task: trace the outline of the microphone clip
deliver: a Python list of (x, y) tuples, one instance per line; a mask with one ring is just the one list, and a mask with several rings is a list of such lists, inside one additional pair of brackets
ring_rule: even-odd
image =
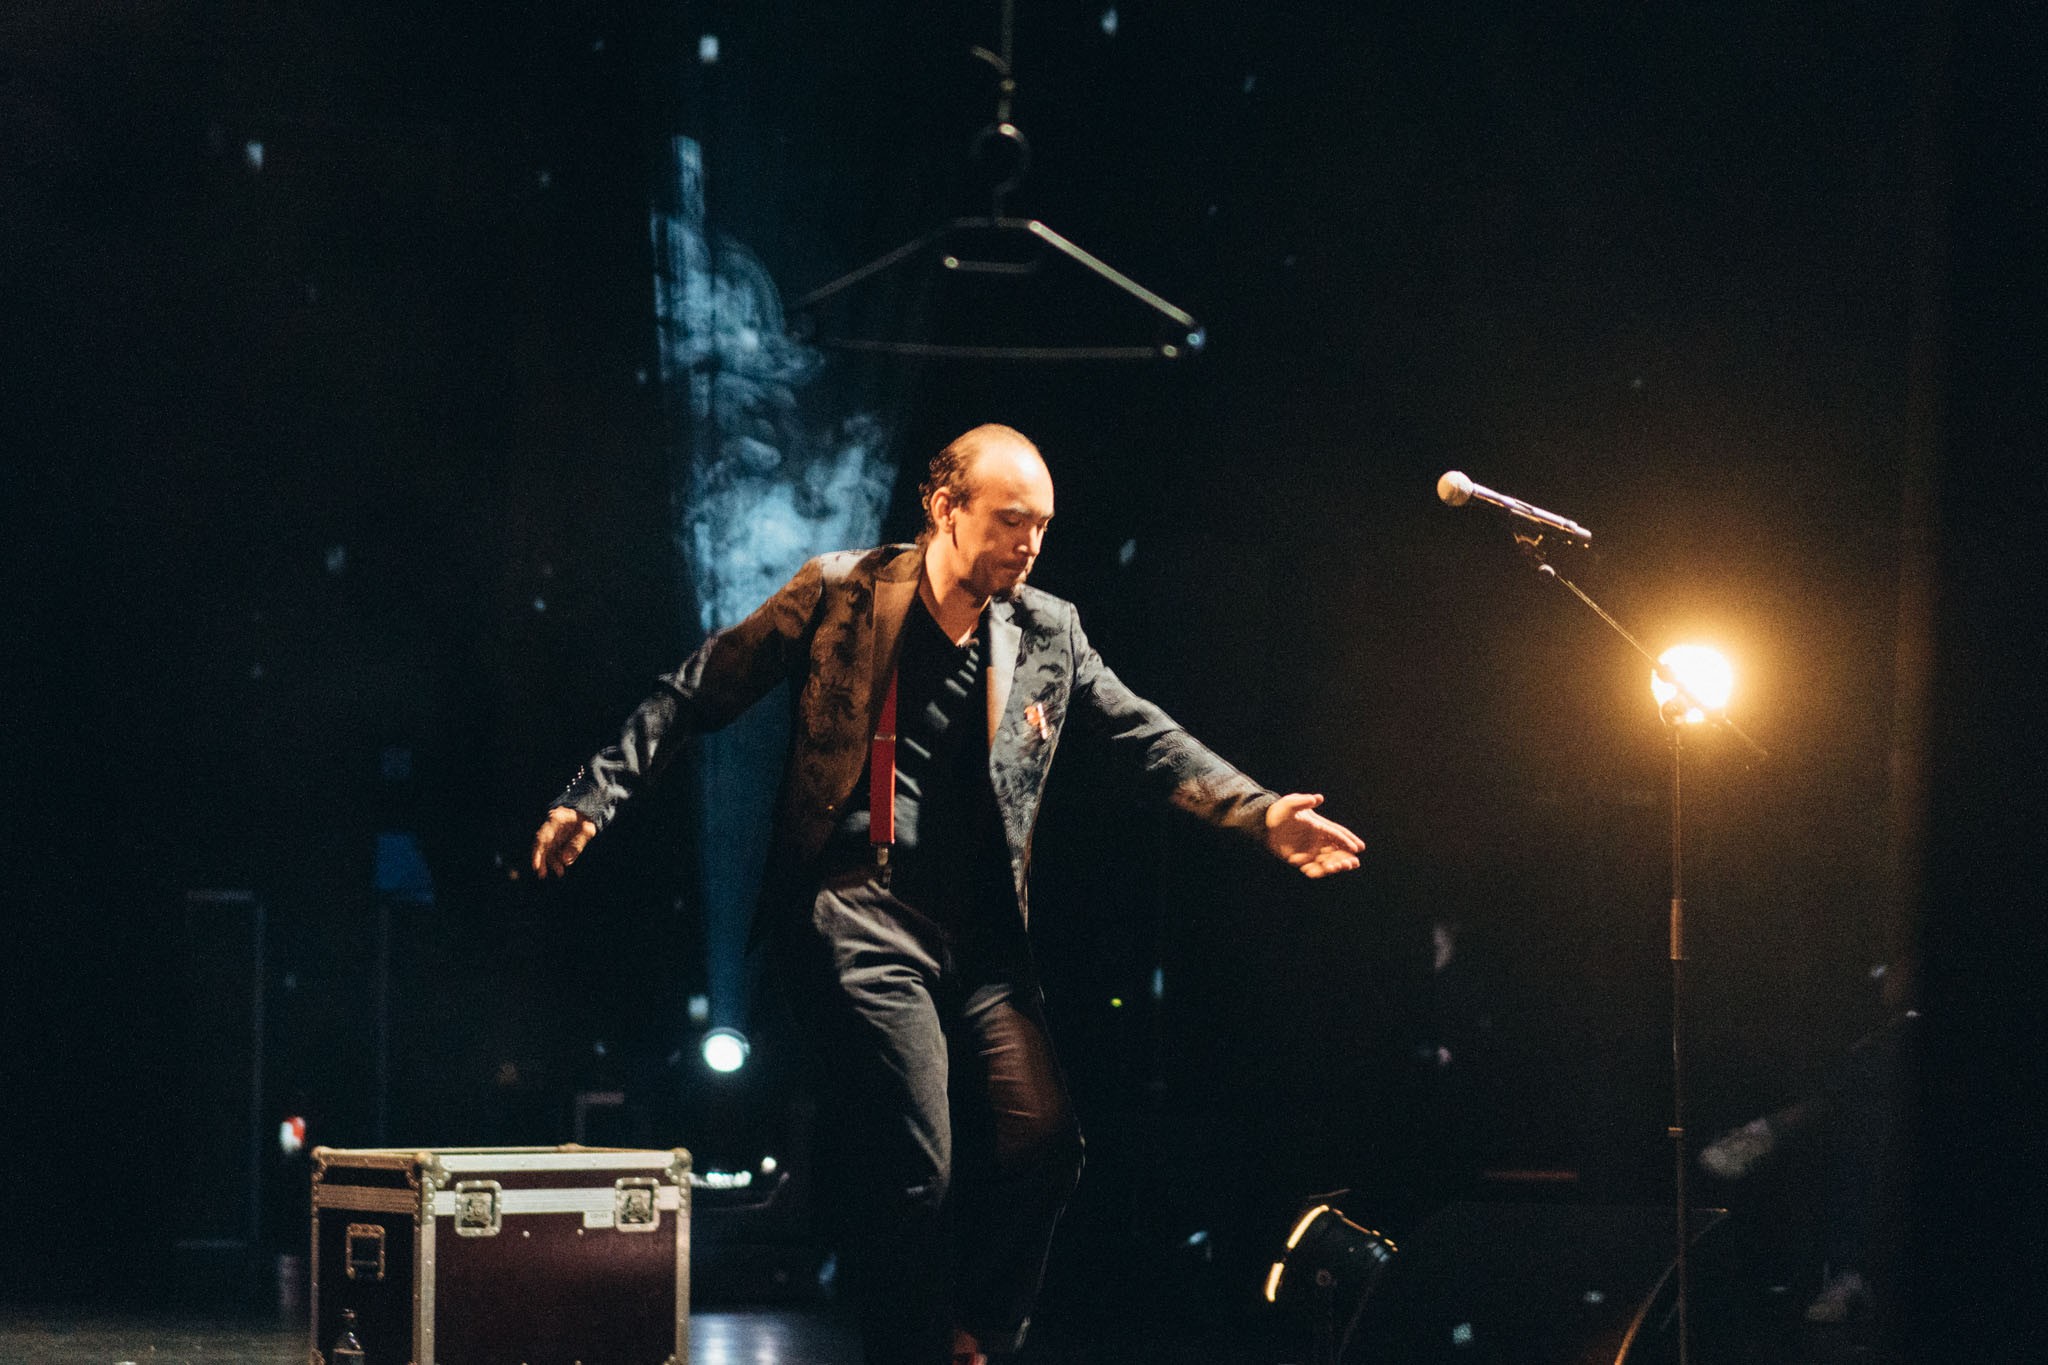
[(1538, 572), (1555, 577), (1558, 570), (1548, 562), (1551, 548), (1559, 544), (1578, 549), (1590, 549), (1586, 543), (1572, 536), (1542, 531), (1527, 531), (1512, 528), (1511, 535), (1517, 552), (1532, 562)]

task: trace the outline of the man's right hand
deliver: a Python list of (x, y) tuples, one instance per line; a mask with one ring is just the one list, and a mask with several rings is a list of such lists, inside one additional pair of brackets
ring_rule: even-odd
[(534, 873), (541, 878), (563, 875), (598, 831), (596, 824), (569, 807), (554, 807), (536, 834), (531, 860)]

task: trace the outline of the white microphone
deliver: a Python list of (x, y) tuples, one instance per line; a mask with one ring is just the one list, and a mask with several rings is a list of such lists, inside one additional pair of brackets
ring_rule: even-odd
[(1477, 484), (1463, 472), (1454, 470), (1445, 473), (1437, 482), (1437, 495), (1447, 505), (1458, 507), (1475, 498), (1503, 509), (1514, 515), (1542, 525), (1589, 544), (1593, 536), (1590, 531), (1572, 520)]

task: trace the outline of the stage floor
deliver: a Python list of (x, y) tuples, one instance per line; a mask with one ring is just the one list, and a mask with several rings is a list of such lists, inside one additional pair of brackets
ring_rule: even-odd
[[(305, 1365), (308, 1345), (304, 1328), (269, 1319), (185, 1317), (167, 1313), (100, 1314), (87, 1311), (0, 1309), (0, 1361), (7, 1365)], [(855, 1337), (843, 1319), (823, 1309), (768, 1308), (702, 1312), (692, 1316), (692, 1365), (858, 1365)], [(1053, 1329), (1042, 1334), (1019, 1365), (1272, 1365), (1308, 1359), (1305, 1352), (1277, 1348), (1269, 1341), (1219, 1339), (1213, 1334), (1190, 1334), (1159, 1323), (1092, 1329), (1087, 1342)], [(1779, 1308), (1784, 1330), (1758, 1333), (1739, 1345), (1723, 1337), (1712, 1356), (1720, 1365), (1872, 1365), (1885, 1360), (1854, 1327), (1814, 1329), (1796, 1325), (1796, 1304)]]
[[(1601, 1338), (1641, 1296), (1596, 1311), (1581, 1284), (1635, 1283), (1620, 1274), (1627, 1247), (1601, 1220), (1614, 1210), (1474, 1205), (1485, 1230), (1513, 1250), (1531, 1242), (1514, 1218), (1524, 1215), (1559, 1234), (1538, 1253), (1492, 1258), (1474, 1230), (1434, 1224), (1450, 1257), (1434, 1265), (1427, 1235), (1401, 1252), (1413, 1280), (1388, 1276), (1370, 1302), (1347, 1365), (1397, 1357), (1412, 1365), (1552, 1365), (1565, 1360), (1611, 1359), (1619, 1338)], [(24, 1299), (20, 1287), (1, 1284), (0, 1365), (303, 1365), (309, 1356), (303, 1289), (289, 1278), (284, 1260), (266, 1277), (243, 1270), (223, 1278), (181, 1277), (162, 1268), (102, 1257), (97, 1274), (39, 1301)], [(1086, 1262), (1090, 1244), (1077, 1238), (1063, 1275), (1055, 1274), (1021, 1365), (1285, 1365), (1314, 1357), (1302, 1323), (1232, 1306), (1244, 1275), (1234, 1271), (1171, 1295), (1157, 1276), (1150, 1296), (1136, 1292), (1138, 1279), (1115, 1280), (1108, 1265)], [(1732, 1365), (1903, 1365), (1868, 1315), (1835, 1327), (1808, 1324), (1801, 1313), (1817, 1285), (1817, 1266), (1773, 1243), (1769, 1220), (1733, 1218), (1702, 1240), (1694, 1257), (1693, 1360)], [(818, 1294), (763, 1303), (703, 1292), (692, 1313), (691, 1365), (858, 1365), (860, 1351), (844, 1305)], [(1625, 1365), (1676, 1365), (1675, 1334), (1668, 1291), (1655, 1297)], [(1447, 1309), (1425, 1293), (1453, 1285)], [(1487, 1279), (1504, 1264), (1513, 1274)], [(1592, 1249), (1575, 1260), (1574, 1244)], [(1594, 1340), (1612, 1341), (1602, 1355)]]
[[(257, 1321), (182, 1319), (167, 1315), (101, 1316), (87, 1313), (0, 1311), (0, 1361), (8, 1365), (282, 1365), (306, 1365), (308, 1343), (304, 1327)], [(761, 1310), (699, 1313), (692, 1318), (691, 1365), (848, 1365), (859, 1358), (854, 1338), (844, 1324), (820, 1311)]]

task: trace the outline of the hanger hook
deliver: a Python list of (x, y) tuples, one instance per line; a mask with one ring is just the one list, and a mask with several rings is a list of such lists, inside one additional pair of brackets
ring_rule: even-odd
[(985, 126), (979, 131), (970, 145), (969, 156), (971, 162), (985, 171), (991, 179), (992, 218), (1001, 218), (1004, 198), (1021, 185), (1029, 166), (1031, 153), (1028, 140), (1016, 125), (1005, 120)]
[(1011, 103), (1018, 87), (1008, 57), (999, 55), (982, 46), (976, 45), (970, 48), (971, 55), (985, 62), (999, 74), (995, 119), (998, 124), (1008, 123), (1011, 117)]
[(1014, 0), (1001, 0), (1001, 53), (973, 44), (969, 53), (992, 67), (999, 76), (995, 119), (977, 133), (969, 149), (969, 160), (988, 171), (991, 181), (991, 219), (1002, 218), (1004, 198), (1021, 185), (1030, 161), (1030, 147), (1021, 130), (1012, 122), (1011, 107), (1018, 86), (1014, 74)]

